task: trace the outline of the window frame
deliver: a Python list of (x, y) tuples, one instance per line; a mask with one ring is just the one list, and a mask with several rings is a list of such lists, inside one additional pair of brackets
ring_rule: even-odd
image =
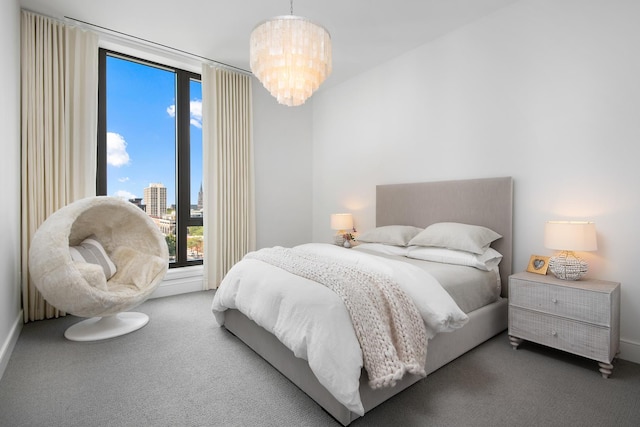
[(168, 263), (170, 268), (188, 267), (203, 264), (203, 260), (187, 260), (187, 242), (188, 228), (194, 226), (203, 226), (203, 217), (191, 217), (191, 208), (190, 191), (191, 181), (191, 169), (190, 146), (191, 140), (190, 107), (190, 84), (192, 80), (201, 82), (201, 75), (193, 72), (170, 66), (103, 48), (99, 48), (98, 116), (96, 195), (107, 195), (107, 57), (110, 56), (173, 72), (176, 76), (175, 96), (176, 108), (176, 180), (175, 184), (176, 192), (176, 226), (175, 230), (176, 240), (176, 260)]

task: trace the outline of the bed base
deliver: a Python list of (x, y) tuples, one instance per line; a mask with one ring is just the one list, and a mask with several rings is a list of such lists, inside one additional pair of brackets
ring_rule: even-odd
[[(236, 336), (290, 380), (344, 426), (348, 425), (359, 416), (340, 404), (318, 381), (305, 360), (297, 357), (273, 335), (255, 323), (237, 310), (226, 310), (225, 315), (225, 328)], [(506, 329), (508, 316), (507, 311), (508, 307), (506, 298), (469, 313), (469, 322), (462, 328), (450, 333), (441, 333), (429, 341), (426, 368), (427, 373), (431, 373), (475, 347)], [(406, 375), (395, 387), (373, 390), (367, 384), (366, 371), (363, 370), (360, 380), (360, 393), (365, 413), (421, 379), (414, 375)]]

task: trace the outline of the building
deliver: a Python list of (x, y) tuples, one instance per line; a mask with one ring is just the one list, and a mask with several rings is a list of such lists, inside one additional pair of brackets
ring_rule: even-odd
[(138, 207), (144, 211), (146, 211), (145, 206), (143, 203), (143, 199), (141, 198), (132, 198), (134, 199), (129, 199), (129, 203), (130, 202)]
[(167, 189), (162, 183), (151, 183), (148, 187), (144, 189), (144, 203), (146, 207), (146, 211), (149, 216), (160, 218), (167, 213)]
[(163, 217), (152, 217), (154, 222), (161, 232), (165, 235), (175, 235), (176, 221), (175, 216), (171, 215), (163, 215)]

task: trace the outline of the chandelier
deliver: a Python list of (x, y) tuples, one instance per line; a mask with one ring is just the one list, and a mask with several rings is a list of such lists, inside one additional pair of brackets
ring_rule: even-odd
[(277, 99), (278, 103), (290, 106), (297, 106), (303, 104), (329, 75), (332, 70), (332, 62), (331, 39), (329, 32), (323, 27), (312, 22), (305, 18), (293, 15), (293, 0), (291, 0), (291, 15), (278, 16), (262, 22), (255, 27), (250, 36), (250, 64), (252, 72), (269, 92)]

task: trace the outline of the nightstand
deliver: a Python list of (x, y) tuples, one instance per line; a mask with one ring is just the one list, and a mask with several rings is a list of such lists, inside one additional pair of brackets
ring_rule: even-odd
[(619, 349), (619, 335), (620, 283), (598, 280), (565, 281), (552, 277), (523, 272), (509, 276), (509, 339), (514, 349), (518, 348), (523, 339), (565, 351), (597, 361), (603, 377), (608, 378), (613, 368), (612, 362)]

